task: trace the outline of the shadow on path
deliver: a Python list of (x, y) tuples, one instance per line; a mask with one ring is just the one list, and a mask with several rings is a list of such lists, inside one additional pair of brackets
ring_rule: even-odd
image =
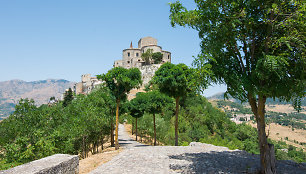
[(140, 143), (130, 138), (130, 137), (125, 129), (124, 125), (123, 124), (119, 124), (118, 137), (118, 139), (120, 147), (122, 147), (128, 149), (135, 147), (142, 147), (147, 145), (145, 145)]
[[(241, 151), (226, 151), (218, 152), (212, 151), (209, 153), (186, 153), (175, 155), (169, 155), (169, 159), (171, 160), (170, 165), (170, 169), (180, 173), (258, 173), (260, 166), (259, 155), (251, 155)], [(277, 161), (276, 165), (278, 173), (283, 174), (289, 174), (293, 173), (298, 174), (306, 174), (306, 165), (300, 164), (295, 163), (290, 161)], [(293, 167), (296, 170), (292, 171)]]

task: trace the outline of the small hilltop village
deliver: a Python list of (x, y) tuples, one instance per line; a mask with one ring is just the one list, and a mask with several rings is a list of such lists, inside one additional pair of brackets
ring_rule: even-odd
[[(138, 68), (141, 72), (143, 82), (141, 90), (132, 90), (127, 98), (133, 98), (137, 91), (142, 91), (145, 85), (151, 80), (154, 75), (156, 70), (164, 63), (171, 62), (171, 52), (163, 50), (161, 46), (159, 46), (156, 39), (152, 37), (143, 37), (138, 42), (138, 47), (134, 48), (131, 41), (130, 48), (122, 50), (122, 59), (114, 61), (113, 67), (123, 67), (128, 69), (131, 68)], [(94, 88), (103, 83), (103, 82), (96, 77), (92, 77), (91, 74), (85, 74), (81, 76), (81, 82), (76, 83), (72, 89), (75, 94), (89, 94)], [(141, 55), (151, 48), (152, 53), (159, 52), (163, 55), (161, 63), (155, 65), (152, 59), (148, 64), (142, 59)]]

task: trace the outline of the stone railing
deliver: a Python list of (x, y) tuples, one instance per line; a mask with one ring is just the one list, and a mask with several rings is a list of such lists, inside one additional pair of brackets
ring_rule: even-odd
[(0, 172), (0, 174), (78, 174), (79, 172), (79, 157), (76, 155), (59, 154), (55, 154), (55, 155), (50, 156), (37, 160), (6, 170)]

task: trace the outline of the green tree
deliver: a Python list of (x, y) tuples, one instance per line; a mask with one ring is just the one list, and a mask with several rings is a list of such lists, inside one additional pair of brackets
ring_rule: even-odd
[(179, 102), (180, 98), (186, 96), (188, 92), (192, 90), (194, 86), (194, 79), (195, 81), (194, 74), (195, 74), (193, 69), (189, 68), (184, 64), (180, 64), (176, 65), (169, 63), (164, 63), (155, 73), (155, 75), (152, 80), (154, 84), (156, 84), (161, 92), (164, 93), (169, 96), (175, 98), (176, 105), (175, 118), (175, 145), (178, 146), (178, 120), (179, 106)]
[(305, 15), (306, 3), (300, 0), (270, 1), (236, 1), (224, 0), (220, 1), (206, 0), (196, 0), (197, 9), (188, 11), (180, 2), (170, 4), (170, 17), (172, 26), (178, 25), (183, 26), (188, 26), (198, 31), (201, 42), (201, 53), (195, 61), (195, 65), (200, 69), (205, 65), (211, 65), (213, 73), (213, 81), (227, 84), (227, 93), (236, 98), (242, 101), (248, 101), (255, 116), (257, 123), (261, 161), (261, 173), (276, 173), (275, 169), (273, 145), (268, 144), (267, 137), (265, 131), (265, 103), (267, 98), (279, 98), (287, 101), (292, 100), (294, 104), (295, 108), (299, 109), (300, 103), (299, 98), (305, 96), (305, 43), (306, 39), (305, 30)]
[(136, 136), (136, 140), (137, 142), (138, 133), (138, 129), (137, 127), (138, 121), (136, 120), (144, 115), (146, 102), (145, 98), (140, 95), (143, 93), (137, 93), (136, 96), (136, 98), (132, 99), (129, 104), (129, 112), (132, 117), (135, 118), (136, 127), (135, 132)]
[(156, 52), (152, 54), (152, 59), (154, 62), (154, 64), (158, 64), (162, 62), (163, 54), (160, 52)]
[(146, 93), (141, 93), (139, 94), (139, 98), (143, 98), (142, 100), (145, 105), (144, 107), (147, 112), (153, 115), (153, 121), (154, 139), (154, 146), (156, 146), (156, 114), (160, 114), (161, 113), (163, 108), (168, 104), (173, 102), (170, 97), (167, 96), (163, 94), (158, 91), (154, 90), (155, 91), (150, 91)]
[(65, 92), (65, 93), (63, 104), (64, 108), (65, 107), (70, 104), (73, 99), (73, 95), (71, 87), (70, 89), (69, 87), (68, 91)]
[(115, 149), (119, 149), (118, 136), (119, 116), (119, 109), (120, 101), (125, 100), (126, 100), (127, 96), (127, 93), (133, 88), (138, 88), (142, 82), (141, 77), (141, 73), (138, 68), (125, 69), (125, 68), (120, 67), (116, 67), (108, 71), (108, 73), (100, 75), (97, 75), (98, 79), (103, 79), (101, 80), (105, 81), (106, 85), (110, 90), (113, 96), (115, 96), (116, 100), (116, 118), (115, 139)]
[(153, 50), (154, 49), (147, 49), (146, 52), (142, 53), (141, 57), (144, 62), (145, 60), (145, 64), (148, 65), (149, 65), (151, 60), (152, 60)]

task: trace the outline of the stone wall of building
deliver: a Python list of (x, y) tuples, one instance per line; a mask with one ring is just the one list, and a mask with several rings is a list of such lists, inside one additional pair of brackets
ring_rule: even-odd
[(151, 65), (147, 65), (139, 67), (140, 72), (141, 72), (143, 84), (142, 86), (145, 87), (143, 86), (147, 85), (154, 75), (157, 70), (158, 70), (161, 65), (162, 64), (153, 64)]
[(103, 83), (102, 82), (102, 81), (97, 79), (97, 77), (91, 77), (91, 74), (85, 74), (81, 76), (81, 82), (75, 84), (74, 86), (74, 90), (75, 94), (88, 94), (97, 86)]
[(145, 65), (145, 62), (142, 60), (141, 55), (147, 51), (148, 49), (152, 49), (154, 54), (156, 52), (161, 52), (163, 55), (162, 63), (169, 62), (171, 62), (171, 53), (167, 51), (162, 50), (162, 47), (157, 45), (157, 39), (150, 37), (143, 37), (145, 38), (141, 38), (138, 43), (138, 48), (133, 48), (133, 46), (131, 42), (130, 48), (124, 49), (122, 52), (122, 59), (120, 60), (116, 60), (114, 63), (114, 67), (123, 67), (128, 69), (131, 68), (136, 67), (138, 68)]
[(79, 157), (76, 155), (59, 154), (55, 154), (55, 155), (50, 156), (37, 160), (6, 170), (0, 172), (0, 174), (78, 174), (79, 172)]
[(145, 46), (153, 45), (157, 45), (157, 39), (154, 38), (149, 36), (150, 37), (145, 37), (140, 39), (138, 42), (138, 48), (141, 48)]

